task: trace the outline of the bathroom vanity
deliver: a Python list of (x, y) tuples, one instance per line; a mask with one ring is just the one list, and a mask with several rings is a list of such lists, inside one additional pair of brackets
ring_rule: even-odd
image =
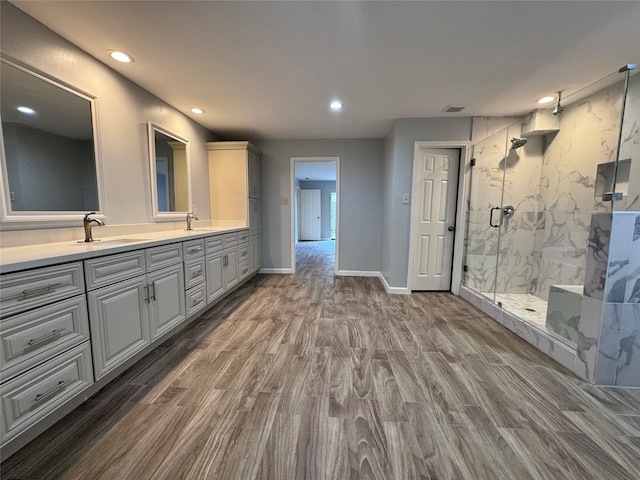
[(4, 456), (8, 456), (79, 405), (145, 355), (191, 322), (258, 271), (261, 262), (251, 256), (249, 228), (230, 228), (219, 226), (186, 231), (180, 230), (130, 235), (125, 238), (107, 238), (91, 243), (64, 242), (2, 249), (1, 279), (0, 357), (2, 361), (0, 376), (0, 406), (2, 410), (1, 440)]

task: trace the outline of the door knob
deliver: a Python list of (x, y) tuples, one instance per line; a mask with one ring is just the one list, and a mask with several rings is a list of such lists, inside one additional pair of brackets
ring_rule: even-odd
[(454, 231), (455, 227), (453, 226), (449, 226), (448, 229), (449, 232)]

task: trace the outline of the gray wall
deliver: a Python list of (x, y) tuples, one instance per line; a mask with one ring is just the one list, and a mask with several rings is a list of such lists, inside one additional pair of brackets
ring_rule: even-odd
[[(106, 203), (103, 207), (109, 225), (148, 223), (153, 222), (150, 185), (147, 122), (151, 121), (172, 132), (190, 141), (191, 176), (193, 201), (199, 208), (199, 219), (210, 219), (207, 151), (205, 142), (217, 140), (216, 136), (166, 103), (127, 79), (72, 44), (7, 2), (2, 2), (0, 37), (3, 52), (17, 60), (97, 97), (98, 111), (98, 147), (101, 153)], [(16, 227), (3, 225), (4, 231)]]
[(457, 117), (455, 118), (432, 118), (398, 119), (384, 141), (384, 169), (385, 175), (384, 186), (383, 235), (382, 256), (383, 260), (381, 272), (390, 287), (407, 287), (407, 282), (410, 227), (410, 204), (402, 204), (402, 194), (411, 193), (413, 168), (414, 141), (458, 141), (465, 142), (471, 139), (472, 118), (468, 117)]
[(291, 234), (290, 205), (281, 205), (280, 198), (290, 196), (290, 158), (300, 156), (326, 157), (339, 155), (341, 166), (340, 170), (339, 257), (339, 270), (345, 270), (378, 272), (380, 268), (381, 234), (382, 230), (382, 139), (337, 139), (333, 140), (275, 140), (254, 142), (263, 153), (261, 164), (262, 244), (262, 267), (267, 268), (291, 268)]
[(331, 206), (331, 193), (336, 191), (336, 181), (300, 181), (300, 188), (304, 190), (319, 189), (321, 192), (321, 239), (331, 239), (331, 224), (330, 220)]

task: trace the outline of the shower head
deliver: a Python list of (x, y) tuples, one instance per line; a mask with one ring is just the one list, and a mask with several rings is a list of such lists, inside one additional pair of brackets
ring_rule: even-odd
[(511, 144), (511, 149), (517, 149), (523, 146), (527, 143), (527, 139), (525, 138), (512, 138), (511, 140), (512, 146)]
[(553, 111), (552, 112), (553, 115), (558, 115), (564, 113), (564, 109), (561, 105), (561, 95), (563, 90), (561, 90), (556, 92), (557, 94), (557, 102), (555, 107)]

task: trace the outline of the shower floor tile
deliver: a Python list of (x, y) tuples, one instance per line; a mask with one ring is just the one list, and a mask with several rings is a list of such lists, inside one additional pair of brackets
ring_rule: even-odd
[[(546, 331), (546, 326), (547, 302), (539, 298), (529, 294), (520, 294), (498, 293), (497, 292), (495, 302), (501, 302), (504, 309), (517, 316), (523, 320), (541, 329)], [(490, 298), (492, 294), (483, 294)]]

